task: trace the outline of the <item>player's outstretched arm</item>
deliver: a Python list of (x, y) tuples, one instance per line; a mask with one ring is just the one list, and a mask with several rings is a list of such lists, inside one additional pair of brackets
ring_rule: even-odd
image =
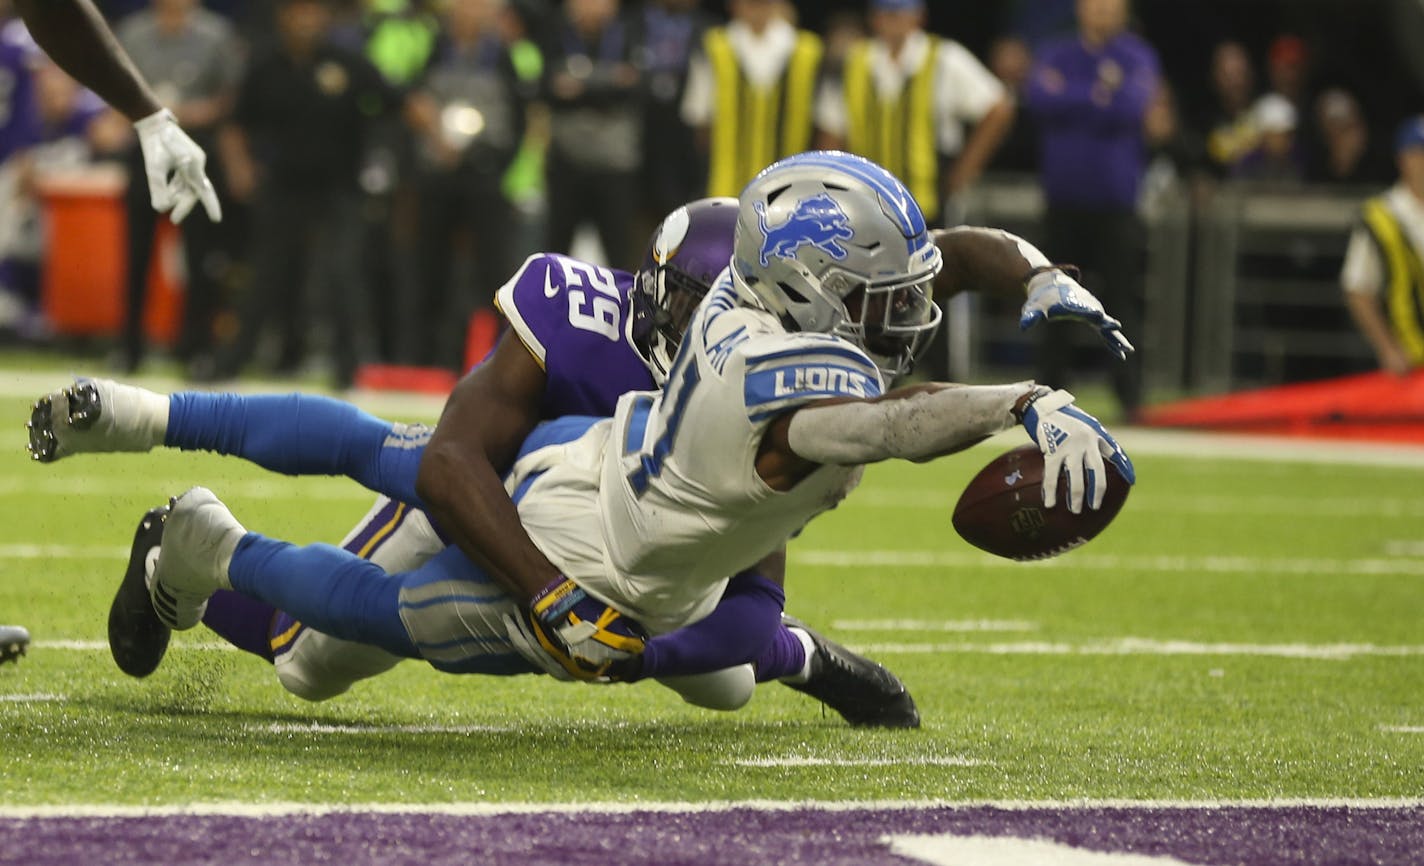
[(516, 599), (526, 604), (562, 575), (536, 547), (522, 526), (515, 506), (504, 487), (502, 474), (512, 463), (522, 443), (540, 420), (540, 407), (546, 384), (546, 373), (519, 340), (506, 335), (490, 358), (465, 376), (451, 393), (424, 453), (415, 487), (429, 514), (457, 546), (482, 567)]
[(1068, 320), (1083, 323), (1098, 330), (1107, 348), (1121, 359), (1135, 349), (1121, 331), (1121, 323), (1107, 313), (1097, 298), (1080, 284), (1076, 267), (1052, 264), (1035, 246), (1022, 238), (999, 229), (976, 227), (958, 227), (933, 233), (945, 265), (934, 282), (934, 295), (939, 300), (970, 290), (1014, 300), (1024, 298), (1019, 327), (1024, 330), (1044, 320)]
[(118, 41), (91, 0), (16, 0), (15, 6), (36, 42), (60, 67), (132, 121), (142, 149), (153, 207), (160, 212), (171, 211), (174, 223), (180, 222), (200, 202), (213, 222), (221, 220), (221, 209), (214, 189), (205, 173), (206, 154), (178, 127), (175, 117), (159, 102)]
[(1045, 505), (1054, 507), (1059, 472), (1069, 475), (1069, 510), (1080, 512), (1084, 502), (1097, 509), (1105, 491), (1105, 461), (1111, 461), (1130, 484), (1135, 479), (1131, 463), (1116, 441), (1096, 419), (1074, 406), (1072, 394), (1025, 382), (1002, 386), (962, 386), (934, 383), (898, 389), (875, 399), (838, 398), (823, 400), (782, 415), (769, 426), (758, 455), (757, 470), (774, 489), (787, 490), (821, 464), (858, 465), (893, 459), (922, 461), (949, 454), (1020, 423), (1045, 455)]

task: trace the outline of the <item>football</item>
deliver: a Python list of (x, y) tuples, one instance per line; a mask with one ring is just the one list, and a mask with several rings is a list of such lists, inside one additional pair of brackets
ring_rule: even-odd
[(1085, 505), (1082, 513), (1074, 514), (1068, 508), (1067, 475), (1059, 479), (1058, 501), (1054, 508), (1044, 508), (1041, 486), (1044, 468), (1043, 457), (1037, 445), (1029, 443), (1002, 454), (989, 463), (969, 482), (954, 509), (953, 524), (960, 536), (973, 545), (992, 554), (1015, 560), (1032, 560), (1049, 558), (1071, 550), (1091, 540), (1110, 524), (1125, 503), (1130, 486), (1112, 465), (1108, 464), (1106, 492), (1100, 509), (1094, 510)]

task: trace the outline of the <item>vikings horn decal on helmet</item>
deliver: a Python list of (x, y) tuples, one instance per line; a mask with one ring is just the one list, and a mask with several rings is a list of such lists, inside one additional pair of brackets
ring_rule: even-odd
[(908, 372), (942, 318), (931, 297), (932, 282), (943, 264), (919, 207), (903, 184), (878, 164), (841, 152), (819, 151), (799, 154), (771, 165), (750, 182), (740, 197), (732, 271), (737, 290), (744, 298), (773, 312), (791, 330), (837, 334), (871, 354), (888, 381)]
[(692, 314), (711, 285), (730, 262), (738, 213), (737, 198), (722, 197), (696, 200), (669, 213), (655, 231), (636, 280), (633, 297), (632, 341), (660, 386), (664, 380)]

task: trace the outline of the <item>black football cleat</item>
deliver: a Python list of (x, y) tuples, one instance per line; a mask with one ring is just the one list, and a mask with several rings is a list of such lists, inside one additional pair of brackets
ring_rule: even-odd
[(13, 625), (0, 625), (0, 664), (7, 662), (17, 661), (19, 657), (25, 655), (30, 641), (30, 635), (24, 627)]
[(808, 694), (837, 712), (854, 727), (916, 728), (920, 727), (920, 717), (914, 701), (902, 682), (885, 667), (825, 637), (793, 617), (783, 616), (783, 624), (803, 630), (812, 638), (816, 651), (811, 660), (809, 679), (804, 683), (783, 682), (792, 689)]
[(147, 582), (148, 561), (151, 555), (160, 545), (169, 508), (166, 504), (146, 512), (136, 530), (127, 569), (110, 609), (108, 624), (108, 636), (111, 653), (118, 667), (128, 675), (141, 678), (150, 675), (163, 660), (171, 635), (171, 629), (160, 620), (153, 607)]

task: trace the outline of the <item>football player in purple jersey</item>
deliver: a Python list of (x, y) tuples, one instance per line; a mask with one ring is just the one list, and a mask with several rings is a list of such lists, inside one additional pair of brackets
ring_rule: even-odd
[(161, 105), (90, 0), (15, 0), (14, 5), (35, 41), (57, 65), (133, 122), (143, 155), (152, 204), (157, 212), (171, 211), (172, 222), (180, 223), (199, 202), (215, 223), (222, 218), (218, 197), (205, 173), (206, 155), (178, 125), (173, 113)]

